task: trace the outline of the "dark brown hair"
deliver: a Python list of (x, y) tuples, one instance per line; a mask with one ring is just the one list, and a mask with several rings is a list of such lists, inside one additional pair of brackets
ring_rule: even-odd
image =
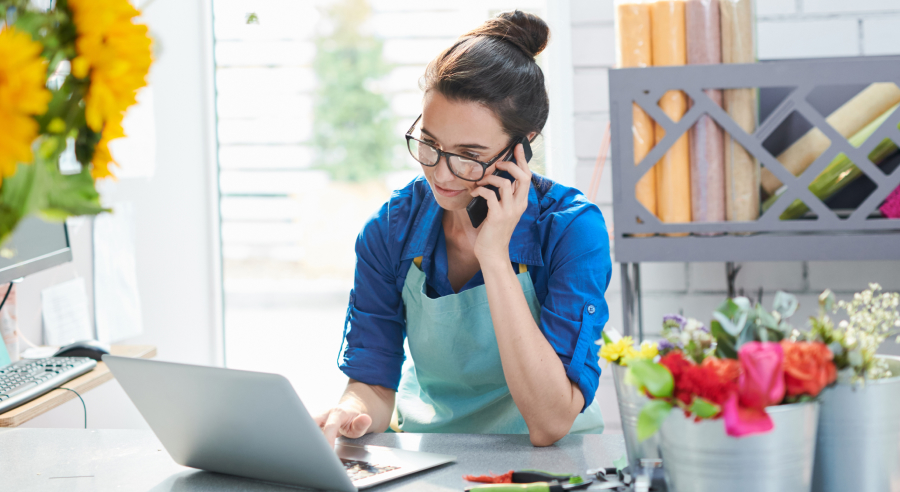
[(472, 101), (483, 105), (493, 111), (510, 137), (526, 136), (532, 132), (540, 132), (548, 119), (549, 103), (542, 71), (535, 61), (535, 57), (546, 47), (549, 36), (549, 28), (543, 20), (535, 15), (516, 10), (502, 13), (462, 36), (451, 46), (429, 63), (422, 81), (422, 89), (426, 92), (434, 90), (451, 100)]

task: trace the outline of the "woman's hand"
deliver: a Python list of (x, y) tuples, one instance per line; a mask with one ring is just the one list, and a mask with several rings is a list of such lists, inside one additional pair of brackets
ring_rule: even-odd
[(372, 418), (368, 414), (364, 413), (351, 402), (342, 402), (342, 403), (314, 417), (317, 424), (322, 430), (330, 446), (334, 447), (335, 442), (338, 435), (354, 439), (361, 437), (366, 434), (372, 423)]
[(338, 405), (314, 417), (317, 424), (322, 430), (332, 448), (339, 435), (349, 438), (359, 438), (369, 432), (384, 432), (388, 427), (394, 406), (395, 394), (393, 390), (380, 386), (367, 384), (350, 379), (343, 395)]
[[(514, 183), (501, 176), (487, 175), (476, 184), (480, 185), (471, 192), (472, 197), (480, 196), (486, 199), (489, 208), (489, 212), (478, 233), (474, 248), (476, 257), (482, 265), (496, 261), (509, 262), (509, 243), (514, 230), (527, 207), (532, 175), (526, 160), (522, 144), (518, 144), (513, 151), (517, 162), (502, 161), (495, 164), (496, 168), (507, 172), (516, 179)], [(498, 188), (500, 193), (500, 200), (498, 201), (495, 193), (484, 185), (492, 185)]]

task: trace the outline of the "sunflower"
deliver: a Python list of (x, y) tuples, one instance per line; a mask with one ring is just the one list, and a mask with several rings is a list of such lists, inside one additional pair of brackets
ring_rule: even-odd
[(93, 167), (92, 173), (95, 178), (110, 176), (109, 165), (112, 159), (107, 146), (110, 140), (124, 136), (121, 123), (125, 111), (136, 102), (136, 92), (146, 85), (146, 76), (152, 61), (151, 42), (146, 25), (134, 24), (133, 19), (141, 14), (126, 0), (69, 0), (68, 4), (78, 35), (76, 42), (77, 57), (72, 60), (72, 74), (78, 78), (90, 77), (90, 84), (85, 99), (85, 116), (87, 124), (94, 132), (102, 132), (101, 142), (97, 145), (92, 161)]
[(0, 125), (3, 134), (0, 140), (0, 184), (4, 177), (15, 175), (17, 162), (30, 163), (33, 158), (31, 146), (38, 133), (39, 127), (33, 116), (43, 114), (46, 110), (52, 94), (45, 88), (46, 76), (46, 62), (41, 56), (42, 46), (32, 40), (31, 36), (10, 27), (0, 29)]

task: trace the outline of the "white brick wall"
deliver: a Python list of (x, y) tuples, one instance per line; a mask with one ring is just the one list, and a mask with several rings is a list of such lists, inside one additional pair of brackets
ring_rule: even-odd
[[(900, 54), (900, 0), (757, 0), (758, 54), (763, 59)], [(613, 0), (571, 0), (574, 90), (574, 142), (577, 159), (576, 186), (587, 192), (605, 124), (609, 117), (607, 70), (614, 65)], [(762, 287), (764, 304), (770, 305), (776, 290), (786, 290), (798, 295), (802, 306), (795, 318), (798, 323), (817, 312), (817, 295), (829, 286), (845, 299), (852, 292), (864, 289), (869, 281), (878, 281), (887, 289), (900, 290), (900, 262), (806, 262), (744, 263), (736, 281), (736, 288), (755, 300)], [(677, 311), (705, 320), (727, 295), (724, 263), (646, 263), (642, 265), (643, 316), (646, 333), (658, 332), (661, 316)], [(608, 431), (620, 429), (614, 391), (609, 373), (604, 373), (597, 396), (604, 411)], [(610, 326), (622, 328), (622, 317), (619, 269), (616, 264), (607, 298), (610, 308)], [(608, 225), (612, 226), (611, 163), (607, 161), (597, 199)]]

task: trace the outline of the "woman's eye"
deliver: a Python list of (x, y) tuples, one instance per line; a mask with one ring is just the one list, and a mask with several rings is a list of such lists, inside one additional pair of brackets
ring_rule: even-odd
[(470, 153), (463, 153), (462, 156), (474, 160), (478, 160), (480, 156), (481, 155)]

